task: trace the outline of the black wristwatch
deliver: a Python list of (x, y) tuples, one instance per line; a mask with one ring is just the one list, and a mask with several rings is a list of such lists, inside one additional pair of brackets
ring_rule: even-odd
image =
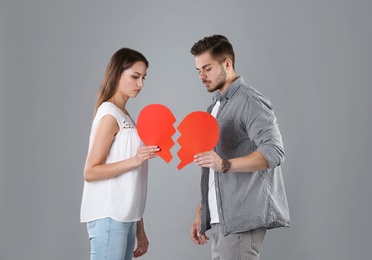
[(222, 162), (222, 171), (223, 173), (227, 173), (229, 170), (231, 166), (231, 162), (229, 160), (225, 159), (223, 159)]

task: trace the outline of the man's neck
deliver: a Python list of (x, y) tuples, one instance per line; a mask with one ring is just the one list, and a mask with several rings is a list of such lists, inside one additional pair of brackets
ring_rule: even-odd
[(229, 73), (227, 78), (226, 78), (224, 86), (220, 89), (219, 90), (221, 94), (225, 91), (226, 91), (229, 86), (238, 78), (236, 73), (233, 71), (230, 75)]

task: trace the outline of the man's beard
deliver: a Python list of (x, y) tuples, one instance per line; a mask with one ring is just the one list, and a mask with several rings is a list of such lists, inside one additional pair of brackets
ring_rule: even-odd
[(216, 86), (212, 89), (208, 89), (209, 92), (213, 92), (222, 88), (224, 85), (226, 81), (227, 74), (225, 69), (224, 69), (222, 65), (221, 68), (221, 72), (217, 78), (216, 81)]

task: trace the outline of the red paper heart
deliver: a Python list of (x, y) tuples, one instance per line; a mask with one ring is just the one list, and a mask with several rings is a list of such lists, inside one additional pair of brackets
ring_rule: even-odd
[(190, 163), (194, 161), (194, 155), (198, 154), (198, 153), (212, 150), (217, 143), (219, 138), (219, 129), (218, 124), (215, 118), (210, 114), (206, 112), (196, 111), (189, 114), (185, 117), (177, 128), (181, 135), (177, 141), (181, 147), (177, 154), (181, 161), (177, 168), (181, 169), (185, 166)]
[(140, 113), (138, 117), (137, 124), (137, 131), (142, 141), (147, 145), (156, 145), (161, 149), (157, 153), (160, 158), (164, 159), (167, 163), (172, 160), (172, 155), (170, 150), (175, 144), (172, 137), (176, 130), (173, 125), (176, 120), (172, 112), (166, 106), (159, 104), (152, 104), (143, 108)]
[[(218, 141), (219, 135), (219, 129), (218, 124), (215, 118), (207, 112), (200, 111), (196, 111), (189, 114), (185, 117), (177, 128), (181, 135), (177, 141), (181, 147), (177, 154), (181, 161), (177, 168), (181, 169), (185, 166), (193, 161), (195, 155), (201, 152), (212, 150)], [(156, 145), (161, 149), (157, 154), (167, 162), (171, 161), (172, 157), (170, 150), (175, 143), (172, 139), (172, 137), (176, 131), (173, 125), (176, 120), (172, 112), (166, 106), (158, 104), (152, 104), (143, 108), (138, 116), (137, 125), (137, 131), (142, 141), (147, 145)]]

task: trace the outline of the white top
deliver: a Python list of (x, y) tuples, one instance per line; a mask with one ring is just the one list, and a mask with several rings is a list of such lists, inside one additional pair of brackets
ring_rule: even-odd
[[(216, 193), (215, 184), (215, 178), (214, 176), (215, 172), (214, 170), (210, 168), (209, 177), (209, 186), (208, 201), (210, 214), (211, 220), (211, 224), (218, 223), (219, 223), (219, 219), (217, 207)], [(216, 117), (218, 110), (220, 106), (220, 101), (217, 101), (215, 105), (212, 110), (211, 115), (215, 117)]]
[[(81, 208), (81, 222), (87, 222), (108, 217), (121, 222), (131, 222), (140, 220), (143, 215), (145, 207), (147, 192), (148, 170), (148, 165), (146, 160), (141, 166), (110, 179), (91, 182), (84, 182), (84, 187)], [(138, 135), (135, 124), (131, 118), (123, 113), (120, 109), (110, 102), (104, 102), (98, 109), (92, 125), (89, 143), (89, 150), (91, 145), (94, 132), (98, 122), (106, 115), (111, 115), (115, 117), (120, 129), (114, 139), (106, 158), (105, 163), (111, 163), (123, 160), (135, 156), (138, 146), (143, 145)]]

